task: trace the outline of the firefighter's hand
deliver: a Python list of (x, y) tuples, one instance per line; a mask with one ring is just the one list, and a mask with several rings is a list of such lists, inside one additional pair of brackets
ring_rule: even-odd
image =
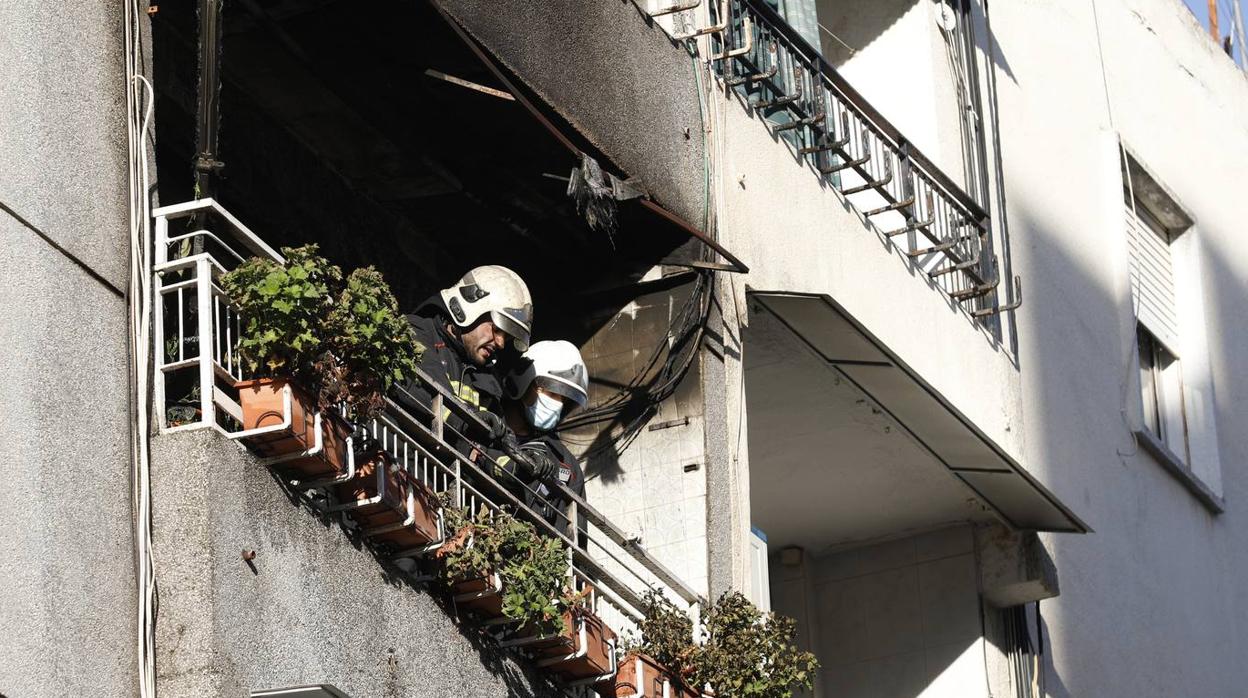
[(505, 436), (512, 433), (502, 417), (492, 412), (486, 411), (479, 411), (478, 416), (485, 425), (487, 429), (487, 439), (489, 444), (496, 444), (503, 440)]
[(521, 467), (529, 470), (525, 474), (525, 479), (532, 481), (542, 481), (555, 478), (559, 470), (559, 463), (548, 447), (539, 443), (529, 443), (522, 445), (519, 449), (521, 458), (516, 459)]

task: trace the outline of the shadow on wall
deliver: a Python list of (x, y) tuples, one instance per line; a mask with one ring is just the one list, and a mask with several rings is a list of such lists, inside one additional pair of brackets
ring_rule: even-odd
[(825, 60), (839, 69), (858, 52), (866, 48), (922, 0), (878, 0), (868, 3), (848, 3), (841, 0), (817, 0), (820, 42)]
[[(360, 527), (344, 513), (326, 513), (271, 470), (267, 472), (275, 488), (281, 489), (290, 506), (316, 519), (327, 535), (342, 535), (354, 549), (368, 553), (376, 563), (379, 580), (390, 587), (403, 589), (408, 593), (425, 594), (443, 610), (460, 636), (473, 648), (482, 666), (506, 685), (509, 696), (524, 698), (539, 698), (545, 695), (554, 695), (557, 691), (533, 676), (526, 677), (509, 654), (495, 645), (482, 630), (472, 625), (472, 621), (460, 615), (448, 595), (424, 584), (415, 583), (387, 554), (371, 544), (362, 534)], [(422, 576), (436, 574), (435, 561), (431, 558), (417, 560), (417, 570)], [(254, 575), (258, 573), (253, 564), (247, 561)]]
[[(869, 3), (848, 3), (843, 0), (817, 0), (820, 49), (826, 61), (838, 69), (845, 65), (854, 55), (866, 49), (903, 16), (923, 0), (879, 0)], [(993, 41), (992, 62), (1012, 81), (1016, 80), (1013, 72), (1000, 47)], [(977, 24), (982, 21), (984, 0), (972, 3), (972, 13)], [(960, 0), (943, 0), (950, 5)]]
[[(1135, 346), (1123, 333), (1132, 327), (1125, 301), (1126, 281), (1115, 279), (1113, 245), (1127, 245), (1116, 233), (1096, 230), (1096, 211), (1090, 211), (1071, 233), (1058, 214), (1014, 193), (1015, 240), (1027, 242), (1023, 274), (1031, 283), (1020, 319), (1020, 354), (1025, 365), (1023, 392), (1027, 397), (1028, 464), (1034, 474), (1087, 518), (1098, 533), (1088, 536), (1050, 535), (1043, 537), (1062, 577), (1062, 596), (1045, 604), (1045, 680), (1049, 694), (1058, 698), (1103, 694), (1109, 686), (1122, 695), (1232, 695), (1238, 690), (1218, 667), (1234, 666), (1243, 650), (1243, 632), (1233, 619), (1241, 616), (1248, 592), (1233, 580), (1233, 571), (1248, 568), (1248, 552), (1233, 536), (1243, 514), (1231, 508), (1219, 517), (1210, 513), (1133, 438), (1125, 407), (1139, 400), (1133, 362)], [(1248, 454), (1230, 425), (1248, 423), (1248, 375), (1242, 369), (1248, 336), (1243, 323), (1246, 292), (1243, 269), (1233, 269), (1229, 260), (1243, 257), (1203, 236), (1202, 275), (1222, 464), (1242, 463)], [(1167, 670), (1131, 670), (1106, 678), (1103, 670), (1127, 657), (1196, 657), (1202, 658)], [(1243, 469), (1222, 467), (1225, 501), (1238, 501), (1248, 495)], [(1080, 232), (1100, 239), (1090, 247), (1076, 247)]]

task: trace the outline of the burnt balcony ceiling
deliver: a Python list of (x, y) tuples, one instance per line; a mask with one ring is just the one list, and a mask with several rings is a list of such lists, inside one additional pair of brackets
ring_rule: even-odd
[[(383, 270), (405, 305), (410, 305), (473, 265), (498, 262), (513, 267), (531, 282), (542, 328), (541, 308), (558, 308), (567, 297), (627, 285), (689, 241), (687, 233), (631, 202), (619, 205), (619, 226), (614, 235), (590, 229), (566, 194), (566, 178), (578, 159), (516, 101), (439, 77), (443, 75), (505, 93), (505, 88), (429, 3), (423, 1), (361, 4), (344, 0), (242, 0), (226, 3), (219, 159), (227, 163), (215, 196), (278, 244), (320, 243), (329, 257), (345, 265), (374, 264)], [(157, 85), (161, 197), (167, 202), (192, 198), (190, 165), (194, 144), (197, 26), (194, 3), (161, 6), (153, 30)], [(579, 140), (575, 145), (612, 168), (607, 158)]]

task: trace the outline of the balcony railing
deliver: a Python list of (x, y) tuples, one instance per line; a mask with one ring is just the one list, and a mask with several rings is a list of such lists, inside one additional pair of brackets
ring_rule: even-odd
[[(567, 513), (553, 525), (514, 494), (519, 483), (501, 481), (489, 473), (502, 472), (480, 454), (475, 462), (450, 444), (475, 441), (488, 430), (473, 411), (422, 372), (420, 382), (434, 397), (427, 403), (407, 394), (420, 413), (412, 415), (391, 400), (381, 415), (356, 429), (345, 450), (349, 463), (343, 475), (318, 481), (289, 483), (298, 490), (327, 496), (329, 485), (344, 481), (355, 472), (353, 441), (364, 439), (383, 448), (412, 481), (422, 483), (435, 493), (446, 493), (472, 516), (508, 511), (537, 527), (539, 533), (559, 540), (568, 557), (568, 578), (592, 587), (592, 609), (616, 632), (634, 632), (642, 615), (643, 595), (654, 589), (687, 610), (695, 621), (703, 598), (644, 549), (639, 540), (624, 532), (583, 499), (565, 489), (563, 493), (572, 503)], [(242, 323), (216, 279), (248, 256), (282, 257), (215, 201), (204, 199), (155, 210), (154, 339), (157, 358), (155, 396), (161, 432), (214, 428), (232, 438), (247, 438), (234, 384), (247, 377), (232, 347)], [(419, 558), (439, 548), (442, 540), (415, 549), (387, 551), (396, 560)], [(443, 417), (448, 409), (466, 422), (468, 433), (455, 432)], [(325, 505), (329, 511), (346, 511), (357, 505), (352, 502)], [(439, 527), (442, 538), (454, 533)]]
[(817, 174), (834, 186), (879, 233), (889, 239), (956, 303), (965, 305), (973, 317), (984, 318), (1018, 306), (1021, 297), (1016, 278), (1011, 304), (1001, 302), (999, 266), (993, 250), (989, 214), (862, 97), (815, 49), (763, 0), (690, 0), (650, 11), (653, 17), (687, 10), (702, 17), (706, 25), (672, 35), (677, 41), (709, 36), (710, 51), (703, 57), (713, 65), (715, 71)]

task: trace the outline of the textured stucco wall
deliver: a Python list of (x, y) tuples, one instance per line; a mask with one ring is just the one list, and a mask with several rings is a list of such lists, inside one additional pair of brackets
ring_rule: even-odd
[[(250, 690), (329, 682), (355, 698), (471, 696), (558, 696), (512, 659), (483, 643), (472, 629), (457, 624), (429, 591), (415, 588), (395, 576), (333, 519), (326, 519), (288, 497), (282, 485), (250, 453), (213, 431), (199, 431), (158, 436), (153, 444), (154, 536), (162, 605), (157, 630), (159, 684), (162, 697), (241, 696)], [(255, 550), (254, 572), (240, 556), (244, 549)]]
[(126, 307), (119, 291), (127, 276), (124, 101), (121, 4), (102, 0), (73, 3), (51, 12), (41, 3), (18, 0), (0, 4), (0, 201), (106, 281), (95, 279), (40, 235), (5, 211), (0, 211), (0, 346), (4, 346), (0, 386), (0, 475), (9, 486), (0, 515), (0, 692), (8, 696), (133, 695), (136, 679), (133, 564), (128, 456)]

